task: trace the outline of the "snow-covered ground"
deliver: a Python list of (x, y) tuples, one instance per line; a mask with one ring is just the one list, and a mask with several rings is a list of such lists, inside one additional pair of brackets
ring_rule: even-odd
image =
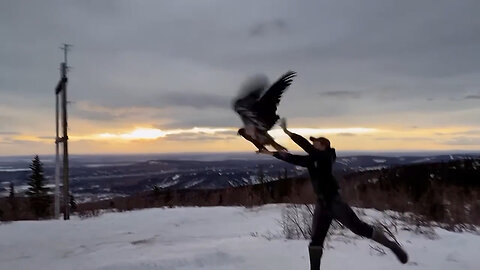
[[(268, 205), (263, 207), (248, 209), (236, 207), (152, 209), (120, 213), (107, 213), (98, 217), (81, 220), (75, 217), (70, 221), (28, 221), (8, 223), (0, 225), (0, 269), (123, 269), (144, 270), (155, 269), (175, 270), (208, 269), (212, 270), (245, 269), (279, 270), (296, 269), (308, 269), (307, 240), (285, 240), (281, 238), (279, 221), (283, 205)], [(392, 254), (381, 255), (369, 246), (374, 244), (368, 240), (351, 237), (332, 237), (324, 254), (323, 269), (390, 269), (480, 269), (480, 236), (468, 233), (453, 233), (437, 228), (438, 239), (434, 240), (406, 231), (400, 231), (398, 237), (410, 255), (410, 262), (406, 265), (401, 265)], [(367, 214), (380, 215), (372, 210), (366, 210)]]

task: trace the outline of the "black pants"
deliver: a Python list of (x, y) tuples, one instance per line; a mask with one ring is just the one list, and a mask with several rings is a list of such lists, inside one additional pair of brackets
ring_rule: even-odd
[(319, 200), (315, 207), (312, 228), (312, 238), (310, 244), (312, 246), (323, 246), (324, 241), (331, 223), (334, 218), (336, 220), (356, 234), (364, 237), (371, 238), (373, 233), (373, 227), (370, 225), (360, 220), (348, 204), (347, 204), (341, 199), (340, 195), (336, 195), (334, 198), (327, 201), (323, 200)]

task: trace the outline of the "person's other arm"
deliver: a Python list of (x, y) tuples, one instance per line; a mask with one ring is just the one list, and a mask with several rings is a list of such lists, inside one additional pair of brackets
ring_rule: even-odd
[(304, 167), (308, 167), (311, 163), (311, 159), (309, 156), (295, 155), (285, 152), (272, 152), (265, 149), (261, 149), (258, 153), (264, 154), (271, 155), (276, 158), (295, 165)]
[(276, 158), (295, 165), (304, 167), (308, 167), (311, 163), (311, 159), (309, 156), (295, 155), (289, 153), (283, 152), (274, 152), (273, 155)]

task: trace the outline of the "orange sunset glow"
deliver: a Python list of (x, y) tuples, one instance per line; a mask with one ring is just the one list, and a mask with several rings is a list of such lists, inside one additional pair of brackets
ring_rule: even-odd
[[(97, 132), (85, 133), (73, 133), (69, 136), (72, 151), (79, 154), (100, 153), (132, 153), (212, 152), (255, 151), (253, 145), (236, 135), (238, 128), (234, 127), (215, 128), (211, 127), (195, 127), (188, 129), (162, 129), (145, 126), (122, 130), (116, 128), (111, 132), (107, 132), (103, 129)], [(333, 146), (342, 149), (353, 151), (414, 151), (418, 149), (431, 150), (447, 150), (452, 147), (447, 142), (457, 135), (469, 132), (469, 127), (436, 128), (403, 130), (391, 128), (376, 128), (356, 127), (334, 128), (301, 128), (291, 127), (292, 131), (305, 136), (326, 136), (332, 140)], [(30, 146), (25, 149), (17, 148), (3, 148), (3, 154), (10, 150), (20, 154), (32, 151), (47, 153), (51, 151), (53, 137), (21, 134), (12, 136), (13, 140), (20, 142), (19, 145)], [(298, 150), (297, 146), (291, 142), (283, 132), (277, 128), (269, 132), (275, 139), (293, 150)]]

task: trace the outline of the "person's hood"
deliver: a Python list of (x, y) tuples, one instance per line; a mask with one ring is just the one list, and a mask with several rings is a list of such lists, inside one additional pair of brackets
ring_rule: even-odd
[(336, 153), (335, 148), (331, 148), (326, 151), (329, 151), (329, 153), (332, 159), (332, 162), (335, 162), (336, 158)]

